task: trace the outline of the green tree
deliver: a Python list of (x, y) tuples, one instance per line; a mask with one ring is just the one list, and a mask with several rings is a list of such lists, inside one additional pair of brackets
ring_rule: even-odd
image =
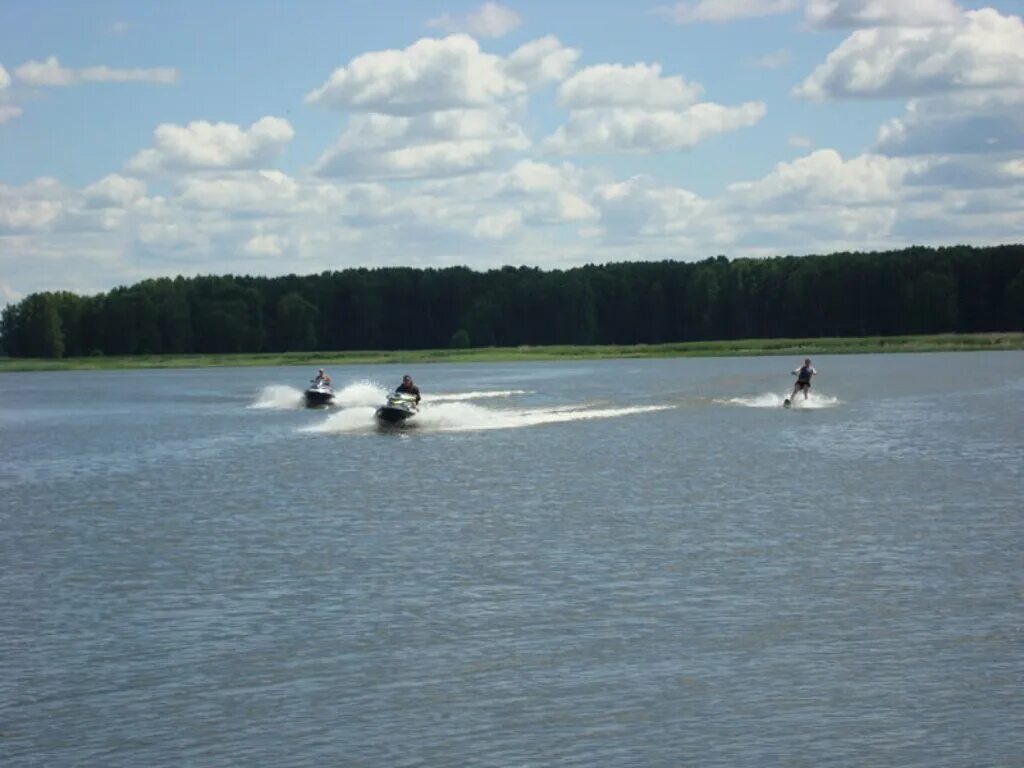
[(312, 350), (317, 348), (316, 324), (319, 313), (317, 308), (295, 290), (278, 299), (275, 309), (275, 323), (279, 349), (287, 351), (292, 350)]

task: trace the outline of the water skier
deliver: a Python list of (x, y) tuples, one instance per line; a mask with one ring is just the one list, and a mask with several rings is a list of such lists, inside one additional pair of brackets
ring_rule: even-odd
[(817, 375), (817, 370), (812, 366), (810, 358), (804, 360), (804, 364), (792, 371), (792, 375), (798, 376), (792, 392), (789, 398), (784, 401), (784, 405), (790, 405), (795, 399), (797, 394), (802, 391), (804, 396), (805, 401), (808, 399), (811, 382), (813, 376)]

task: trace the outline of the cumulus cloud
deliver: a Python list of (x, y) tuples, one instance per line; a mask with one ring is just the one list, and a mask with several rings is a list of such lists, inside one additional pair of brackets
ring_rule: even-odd
[(925, 28), (900, 27), (863, 29), (853, 32), (794, 92), (809, 99), (872, 97), (909, 97), (954, 91), (987, 88), (1024, 88), (1024, 20), (1014, 16), (1004, 16), (992, 9), (965, 12), (961, 22), (954, 25)]
[(904, 115), (889, 121), (880, 128), (875, 149), (878, 153), (893, 156), (906, 156), (932, 154), (995, 154), (1024, 151), (1024, 90), (1003, 90), (959, 93), (947, 96), (910, 100)]
[(10, 104), (4, 103), (7, 97), (7, 93), (11, 85), (11, 79), (9, 74), (4, 67), (0, 64), (0, 125), (19, 116), (23, 112), (20, 107)]
[(531, 145), (523, 130), (509, 118), (507, 111), (498, 107), (486, 109), (460, 109), (440, 111), (409, 117), (398, 117), (380, 114), (356, 115), (336, 144), (323, 154), (314, 167), (316, 174), (323, 176), (422, 177), (465, 173), (491, 165), (498, 156), (509, 151), (523, 151)]
[(277, 155), (294, 136), (294, 131), (288, 121), (282, 118), (267, 116), (255, 122), (246, 130), (236, 124), (195, 121), (184, 127), (172, 124), (161, 124), (154, 132), (154, 147), (140, 152), (128, 161), (126, 169), (134, 173), (174, 172), (187, 170), (249, 168), (257, 166)]
[(705, 22), (723, 23), (740, 19), (760, 17), (790, 12), (800, 8), (801, 0), (695, 0), (691, 2), (679, 2), (671, 6), (658, 7), (655, 12), (678, 24), (689, 24)]
[(265, 216), (286, 214), (294, 210), (301, 197), (302, 191), (298, 182), (283, 172), (272, 170), (236, 171), (225, 174), (185, 177), (179, 183), (177, 189), (180, 202), (185, 207), (214, 210), (221, 210), (228, 213), (247, 214), (257, 214)]
[(571, 109), (583, 109), (604, 108), (678, 109), (691, 105), (703, 92), (701, 85), (688, 83), (680, 76), (662, 77), (660, 65), (638, 63), (631, 66), (608, 64), (592, 66), (582, 70), (565, 81), (559, 89), (560, 103)]
[(734, 183), (728, 187), (730, 197), (737, 202), (761, 206), (819, 205), (824, 203), (853, 206), (890, 203), (897, 199), (900, 186), (905, 178), (915, 167), (913, 163), (876, 155), (862, 155), (846, 161), (833, 149), (821, 149), (794, 161), (778, 163), (771, 173), (757, 181)]
[(427, 22), (428, 27), (440, 29), (446, 32), (467, 32), (476, 37), (493, 38), (499, 38), (504, 36), (521, 25), (522, 21), (520, 16), (513, 11), (495, 2), (486, 2), (476, 10), (470, 13), (465, 18), (456, 18), (446, 13)]
[(441, 39), (422, 39), (403, 50), (376, 51), (361, 55), (343, 67), (336, 69), (324, 85), (306, 95), (306, 102), (339, 109), (369, 111), (398, 115), (409, 115), (438, 110), (486, 106), (503, 98), (525, 91), (525, 84), (505, 74), (500, 57), (482, 52), (476, 41), (465, 35), (454, 35)]
[(817, 27), (843, 28), (894, 26), (913, 26), (922, 27), (946, 25), (956, 22), (961, 16), (962, 12), (952, 0), (915, 0), (911, 2), (895, 2), (891, 0), (807, 0), (805, 15), (808, 22)]
[(504, 70), (506, 74), (530, 87), (563, 81), (571, 73), (580, 54), (579, 50), (564, 46), (556, 37), (549, 35), (522, 45), (504, 61)]
[(632, 153), (686, 149), (713, 135), (756, 124), (766, 114), (763, 102), (749, 102), (732, 108), (712, 103), (694, 103), (704, 91), (699, 84), (688, 83), (680, 76), (663, 77), (660, 65), (639, 63), (631, 66), (604, 64), (583, 69), (566, 80), (559, 89), (560, 103), (570, 109), (569, 120), (544, 141), (547, 151), (559, 153)]
[(142, 82), (154, 84), (175, 84), (179, 76), (177, 70), (171, 67), (145, 68), (114, 68), (102, 65), (75, 69), (63, 67), (54, 55), (43, 61), (29, 61), (15, 69), (15, 76), (27, 85), (41, 87), (69, 86), (87, 82)]
[(85, 188), (82, 193), (86, 207), (95, 208), (107, 208), (126, 207), (145, 196), (146, 192), (146, 184), (140, 180), (115, 174), (110, 174)]
[(765, 105), (760, 102), (748, 102), (733, 108), (711, 103), (700, 103), (681, 111), (630, 109), (590, 109), (574, 111), (570, 116), (569, 121), (546, 140), (544, 145), (547, 150), (558, 153), (637, 153), (688, 149), (711, 136), (755, 125), (765, 115)]
[(42, 177), (24, 185), (14, 186), (0, 184), (0, 232), (9, 232), (43, 230), (55, 223), (63, 211), (68, 194), (68, 190), (54, 178)]
[(242, 252), (248, 256), (274, 258), (282, 256), (287, 248), (287, 243), (282, 237), (272, 234), (259, 234), (254, 236), (245, 242), (242, 247)]

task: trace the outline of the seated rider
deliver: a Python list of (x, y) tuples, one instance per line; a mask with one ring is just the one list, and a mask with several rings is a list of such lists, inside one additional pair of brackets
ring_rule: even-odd
[(320, 368), (318, 371), (316, 376), (313, 381), (314, 386), (331, 386), (331, 377), (325, 373), (324, 369)]
[(811, 384), (811, 380), (817, 373), (811, 364), (810, 358), (804, 360), (803, 366), (793, 370), (792, 374), (797, 376), (797, 380), (790, 398), (792, 401), (798, 392), (802, 391), (804, 395), (804, 400), (808, 399)]
[(395, 392), (415, 395), (416, 402), (418, 405), (421, 399), (419, 388), (415, 384), (410, 375), (404, 375), (401, 384), (396, 388)]

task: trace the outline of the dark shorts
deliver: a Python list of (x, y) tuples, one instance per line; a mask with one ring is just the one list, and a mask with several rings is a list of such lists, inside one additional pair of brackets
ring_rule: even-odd
[(811, 385), (809, 381), (796, 381), (796, 389), (801, 390), (805, 389), (809, 389)]

